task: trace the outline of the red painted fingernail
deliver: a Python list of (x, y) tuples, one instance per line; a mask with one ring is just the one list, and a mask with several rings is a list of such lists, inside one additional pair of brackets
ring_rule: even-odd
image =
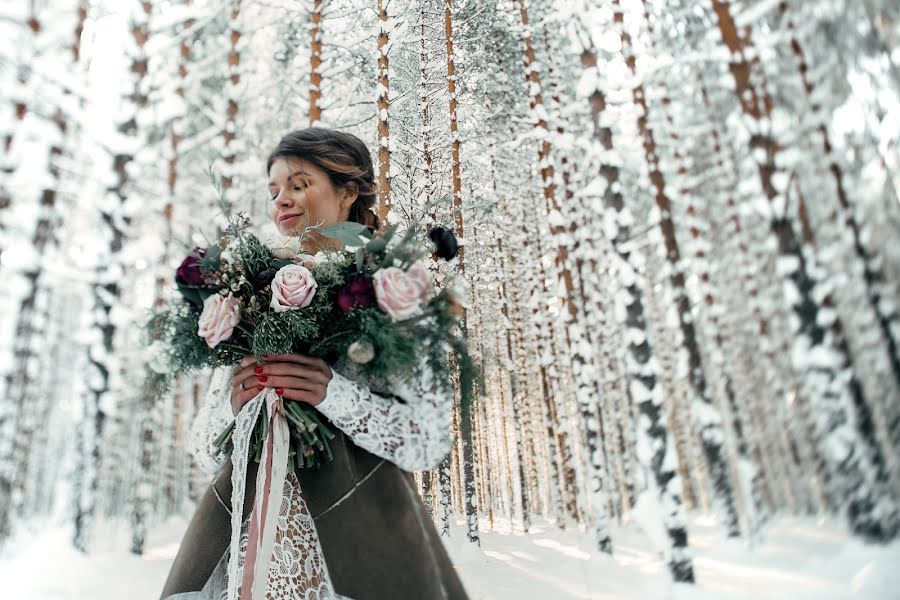
[(283, 389), (279, 388), (278, 388), (274, 391), (279, 395), (283, 395), (284, 391)]
[(254, 372), (257, 374), (262, 374), (263, 370), (263, 366), (259, 366), (254, 368)]
[(257, 391), (261, 391), (265, 388), (262, 386), (257, 386)]
[(259, 382), (264, 382), (268, 380), (267, 376), (259, 376), (257, 378)]

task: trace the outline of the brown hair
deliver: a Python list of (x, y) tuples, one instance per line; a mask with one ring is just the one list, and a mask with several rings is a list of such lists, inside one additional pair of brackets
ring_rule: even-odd
[(375, 205), (376, 195), (376, 187), (373, 164), (369, 151), (362, 140), (351, 134), (331, 129), (310, 127), (289, 133), (282, 138), (267, 160), (267, 173), (269, 173), (275, 160), (279, 158), (300, 158), (310, 162), (322, 169), (335, 187), (356, 186), (357, 196), (349, 211), (348, 220), (362, 224), (374, 231), (380, 228), (380, 219), (371, 209)]

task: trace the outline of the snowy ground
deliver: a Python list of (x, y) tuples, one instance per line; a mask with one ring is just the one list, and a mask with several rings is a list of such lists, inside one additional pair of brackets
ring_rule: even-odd
[[(765, 600), (846, 599), (885, 600), (900, 599), (900, 541), (888, 547), (867, 546), (846, 536), (845, 532), (830, 523), (785, 518), (768, 528), (756, 548), (722, 538), (704, 517), (692, 520), (691, 534), (698, 584), (693, 586), (669, 584), (661, 561), (650, 551), (646, 537), (633, 527), (615, 531), (616, 555), (611, 558), (593, 550), (587, 534), (556, 531), (549, 523), (535, 528), (528, 536), (483, 532), (480, 550), (463, 541), (463, 528), (456, 526), (447, 545), (473, 600), (618, 599), (712, 600), (716, 599)], [(86, 558), (68, 544), (69, 534), (64, 528), (46, 528), (29, 537), (20, 536), (15, 544), (0, 553), (0, 579), (4, 584), (2, 598), (21, 600), (156, 600), (188, 520), (173, 519), (154, 530), (144, 557), (104, 549)]]

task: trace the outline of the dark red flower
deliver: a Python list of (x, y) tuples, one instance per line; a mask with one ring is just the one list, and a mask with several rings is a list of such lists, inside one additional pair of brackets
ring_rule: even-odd
[(197, 248), (193, 253), (185, 258), (177, 270), (175, 280), (179, 283), (186, 285), (197, 286), (205, 284), (205, 278), (200, 269), (200, 262), (206, 253), (205, 249)]
[(367, 278), (363, 276), (356, 276), (348, 281), (337, 293), (336, 302), (341, 311), (345, 313), (350, 312), (354, 307), (358, 306), (362, 308), (366, 308), (373, 304), (375, 300), (375, 294), (372, 282)]

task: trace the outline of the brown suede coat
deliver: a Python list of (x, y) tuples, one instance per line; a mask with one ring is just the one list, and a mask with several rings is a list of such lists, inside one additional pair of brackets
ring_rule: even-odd
[[(319, 469), (297, 469), (303, 495), (315, 523), (325, 559), (336, 593), (358, 600), (464, 600), (468, 598), (429, 514), (416, 491), (413, 475), (355, 445), (342, 431), (332, 428), (337, 434), (331, 445), (335, 460)], [(180, 592), (200, 590), (229, 544), (230, 517), (209, 489), (201, 500), (174, 562), (161, 597)], [(222, 498), (228, 501), (231, 495), (231, 464), (230, 459), (214, 483)], [(255, 493), (256, 463), (251, 461), (245, 498), (244, 519), (249, 514)]]

